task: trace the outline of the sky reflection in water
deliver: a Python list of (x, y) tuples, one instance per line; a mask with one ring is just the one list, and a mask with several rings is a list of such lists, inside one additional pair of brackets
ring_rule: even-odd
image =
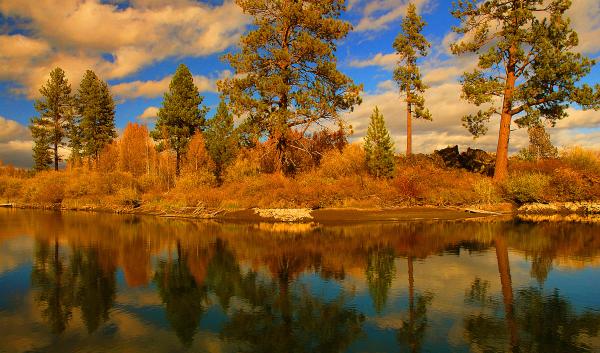
[(336, 226), (202, 223), (144, 217), (14, 210), (0, 210), (0, 352), (50, 351), (145, 352), (151, 351), (262, 352), (469, 352), (600, 352), (600, 226), (573, 224), (494, 222), (438, 222)]

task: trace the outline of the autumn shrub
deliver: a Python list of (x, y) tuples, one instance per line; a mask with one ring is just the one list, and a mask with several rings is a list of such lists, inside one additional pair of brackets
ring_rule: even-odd
[(550, 184), (551, 178), (545, 174), (535, 172), (531, 173), (520, 173), (511, 175), (504, 184), (505, 191), (508, 198), (513, 200), (518, 203), (537, 202), (545, 201), (545, 194)]
[(141, 196), (138, 191), (134, 188), (130, 187), (126, 187), (124, 188), (120, 188), (116, 193), (114, 199), (117, 205), (128, 207), (139, 207), (141, 203)]
[(224, 179), (226, 183), (236, 182), (248, 177), (253, 177), (260, 174), (260, 156), (259, 151), (248, 149), (244, 149), (239, 153), (234, 161), (226, 170)]
[(502, 199), (500, 191), (497, 186), (492, 179), (488, 178), (482, 178), (475, 181), (473, 185), (473, 190), (475, 193), (478, 203), (485, 204), (493, 204), (501, 201)]
[(46, 205), (53, 205), (61, 203), (65, 195), (65, 190), (67, 178), (64, 172), (47, 171), (49, 172), (39, 172), (32, 178), (25, 180), (23, 188), (23, 199), (27, 202)]
[(563, 161), (572, 167), (581, 170), (597, 174), (600, 174), (600, 155), (595, 151), (584, 149), (580, 147), (574, 147), (563, 150), (560, 157), (562, 161)]
[(365, 151), (359, 144), (351, 144), (344, 147), (342, 151), (334, 149), (327, 151), (322, 157), (318, 171), (322, 177), (336, 179), (356, 175), (366, 175)]
[(556, 170), (555, 170), (551, 177), (550, 188), (554, 193), (553, 198), (557, 201), (579, 201), (587, 199), (590, 197), (590, 186), (584, 179), (582, 173), (567, 167), (562, 167)]
[(0, 178), (0, 196), (2, 199), (2, 201), (11, 202), (15, 201), (19, 196), (22, 190), (23, 178), (19, 178), (11, 176), (6, 175), (2, 175)]

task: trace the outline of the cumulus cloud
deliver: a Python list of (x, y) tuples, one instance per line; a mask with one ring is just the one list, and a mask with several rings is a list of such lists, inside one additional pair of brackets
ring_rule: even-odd
[[(350, 8), (361, 12), (361, 18), (355, 28), (356, 31), (377, 31), (387, 29), (390, 23), (397, 20), (405, 15), (409, 0), (381, 0), (369, 1), (353, 0), (350, 4)], [(416, 6), (418, 11), (422, 11), (433, 4), (430, 0), (412, 0), (412, 3)]]
[(210, 5), (193, 1), (132, 1), (125, 8), (96, 0), (83, 1), (77, 0), (64, 1), (58, 7), (53, 0), (27, 1), (8, 0), (0, 2), (0, 13), (6, 17), (23, 19), (23, 34), (1, 35), (0, 40), (3, 49), (0, 53), (0, 80), (9, 80), (19, 83), (22, 87), (16, 92), (25, 94), (30, 98), (38, 96), (37, 89), (47, 79), (49, 71), (58, 66), (62, 67), (71, 81), (78, 80), (86, 69), (92, 69), (105, 79), (123, 78), (149, 65), (169, 57), (204, 56), (220, 52), (235, 44), (251, 21), (233, 1), (227, 0), (220, 5)]
[(571, 18), (571, 24), (579, 36), (579, 45), (578, 49), (584, 53), (597, 53), (600, 49), (600, 2), (596, 0), (578, 0), (573, 2), (571, 8), (567, 11), (567, 15)]
[(138, 116), (137, 115), (137, 119), (144, 120), (152, 120), (157, 118), (158, 114), (159, 108), (154, 106), (150, 106), (143, 111), (143, 113)]
[(32, 164), (31, 151), (33, 145), (29, 129), (16, 121), (0, 116), (0, 160), (6, 164), (12, 164), (18, 167), (31, 167)]
[[(158, 97), (168, 90), (169, 84), (172, 78), (172, 74), (159, 80), (149, 80), (143, 81), (139, 80), (121, 83), (111, 86), (111, 90), (114, 95), (123, 99), (129, 99), (141, 97), (150, 98)], [(200, 75), (196, 75), (193, 77), (195, 85), (198, 87), (199, 92), (217, 92), (216, 81), (218, 79)], [(229, 71), (223, 71), (218, 77), (229, 75)]]

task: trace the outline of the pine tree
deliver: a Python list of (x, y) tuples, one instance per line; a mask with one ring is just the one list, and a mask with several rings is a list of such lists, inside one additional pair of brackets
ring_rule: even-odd
[(71, 88), (62, 69), (57, 67), (50, 74), (50, 79), (39, 90), (43, 98), (36, 100), (34, 106), (40, 116), (32, 119), (30, 128), (33, 135), (38, 134), (36, 139), (34, 135), (35, 143), (34, 157), (40, 164), (35, 167), (44, 165), (46, 158), (43, 152), (43, 144), (47, 143), (48, 148), (52, 149), (54, 164), (54, 169), (58, 170), (59, 161), (61, 160), (59, 153), (59, 148), (67, 145), (68, 136), (72, 125), (74, 103), (71, 94)]
[(154, 129), (151, 134), (154, 139), (159, 142), (158, 149), (163, 150), (168, 148), (174, 150), (176, 155), (176, 175), (178, 176), (180, 172), (181, 157), (186, 150), (189, 142), (196, 131), (204, 127), (207, 110), (205, 107), (199, 108), (203, 101), (203, 97), (199, 95), (198, 89), (193, 82), (193, 78), (188, 68), (184, 64), (180, 64), (175, 73), (169, 85), (169, 91), (164, 94), (163, 102), (158, 114), (158, 119)]
[[(510, 1), (500, 0), (479, 1), (475, 0), (462, 0), (455, 3), (452, 14), (461, 21), (461, 25), (453, 29), (464, 37), (450, 47), (454, 54), (475, 53), (479, 55), (478, 68), (474, 71), (463, 75), (463, 98), (478, 106), (485, 106), (476, 114), (463, 117), (463, 123), (473, 135), (478, 136), (487, 133), (486, 124), (493, 115), (500, 115), (500, 128), (496, 155), (495, 180), (504, 180), (508, 174), (508, 150), (510, 129), (513, 118), (519, 127), (540, 124), (543, 117), (552, 124), (568, 115), (565, 111), (571, 101), (579, 104), (585, 109), (600, 108), (600, 86), (576, 85), (580, 80), (589, 73), (595, 61), (573, 51), (578, 44), (577, 34), (571, 29), (569, 19), (565, 17), (565, 12), (571, 5), (571, 0), (514, 0)], [(501, 107), (494, 104), (502, 99)]]
[(97, 164), (99, 152), (107, 145), (110, 144), (117, 135), (115, 127), (115, 105), (111, 94), (106, 83), (97, 77), (93, 71), (87, 70), (81, 82), (77, 97), (78, 109), (80, 117), (79, 131), (80, 141), (83, 156), (93, 159)]
[(395, 167), (394, 144), (386, 127), (383, 115), (379, 111), (377, 106), (370, 118), (370, 122), (365, 139), (365, 144), (364, 144), (367, 168), (370, 174), (376, 177), (389, 177), (393, 176)]
[(360, 103), (359, 94), (363, 87), (355, 85), (349, 77), (338, 71), (335, 55), (337, 47), (336, 42), (346, 37), (351, 28), (349, 23), (339, 18), (345, 8), (343, 0), (286, 1), (256, 0), (235, 0), (244, 12), (253, 17), (255, 28), (242, 37), (240, 43), (241, 51), (224, 57), (235, 70), (235, 76), (223, 80), (218, 83), (220, 90), (229, 102), (234, 114), (238, 116), (247, 116), (247, 121), (241, 125), (276, 141), (278, 164), (280, 169), (293, 172), (293, 163), (287, 156), (292, 143), (292, 129), (297, 128), (303, 133), (315, 125), (327, 122), (346, 125), (339, 112), (352, 110), (355, 105)]
[(45, 125), (44, 121), (39, 118), (32, 118), (30, 128), (34, 142), (33, 152), (34, 168), (37, 171), (49, 170), (52, 161), (52, 154), (50, 148), (49, 127)]
[(215, 165), (215, 176), (218, 183), (221, 183), (224, 168), (234, 160), (236, 156), (238, 148), (238, 141), (239, 139), (234, 127), (233, 117), (230, 113), (225, 102), (221, 100), (214, 117), (209, 120), (207, 129), (205, 133), (206, 138), (207, 150)]
[(398, 83), (400, 90), (405, 97), (407, 108), (406, 107), (407, 127), (407, 142), (406, 155), (410, 156), (412, 152), (412, 118), (430, 120), (432, 119), (430, 112), (424, 106), (424, 100), (423, 93), (427, 87), (422, 81), (420, 70), (417, 64), (418, 57), (426, 57), (430, 44), (421, 33), (426, 24), (416, 12), (416, 6), (412, 3), (408, 3), (407, 14), (402, 23), (402, 31), (395, 39), (393, 46), (400, 58), (398, 65), (395, 69), (394, 74), (394, 80)]

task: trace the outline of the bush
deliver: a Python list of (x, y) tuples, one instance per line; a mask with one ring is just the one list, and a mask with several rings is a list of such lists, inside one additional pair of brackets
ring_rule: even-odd
[(546, 190), (550, 184), (550, 177), (547, 175), (539, 173), (524, 173), (510, 176), (508, 180), (505, 183), (504, 187), (508, 197), (518, 203), (537, 202), (544, 201), (544, 195)]
[(35, 175), (35, 178), (27, 179), (24, 185), (23, 196), (26, 201), (34, 203), (38, 203), (46, 205), (51, 205), (60, 204), (64, 198), (65, 194), (65, 188), (67, 179), (65, 173), (52, 171), (47, 172), (41, 172)]
[(600, 173), (600, 157), (598, 153), (594, 151), (584, 149), (580, 147), (572, 147), (574, 148), (565, 149), (561, 154), (561, 159), (572, 167), (581, 170), (594, 173)]
[(352, 144), (346, 146), (341, 152), (337, 149), (330, 150), (325, 153), (322, 158), (318, 173), (322, 176), (326, 178), (338, 179), (355, 175), (364, 175), (366, 172), (365, 153), (363, 148), (357, 144)]
[(227, 169), (225, 173), (225, 178), (224, 178), (226, 182), (234, 182), (239, 181), (247, 177), (251, 177), (260, 174), (261, 166), (260, 158), (259, 154), (257, 150), (251, 150), (247, 149), (241, 151), (231, 165)]
[(478, 202), (484, 204), (491, 204), (496, 203), (501, 201), (501, 196), (495, 183), (490, 179), (486, 178), (484, 179), (480, 179), (475, 181), (473, 185), (473, 189), (476, 195)]

